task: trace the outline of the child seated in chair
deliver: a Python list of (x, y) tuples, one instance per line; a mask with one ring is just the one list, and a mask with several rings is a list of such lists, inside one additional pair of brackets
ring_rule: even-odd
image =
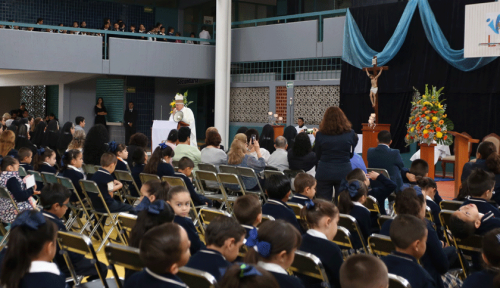
[[(343, 262), (343, 256), (339, 246), (332, 241), (337, 233), (337, 226), (339, 219), (339, 212), (335, 204), (329, 201), (317, 199), (318, 200), (309, 200), (301, 210), (301, 218), (304, 219), (307, 225), (310, 229), (302, 236), (302, 243), (299, 250), (305, 252), (311, 253), (320, 259), (328, 278), (331, 287), (340, 287), (339, 272), (341, 266)], [(299, 276), (307, 287), (325, 287), (321, 280), (306, 276), (300, 275)]]
[(202, 241), (200, 239), (197, 231), (189, 214), (191, 207), (191, 200), (189, 191), (187, 191), (185, 187), (179, 186), (174, 186), (169, 190), (167, 198), (167, 203), (174, 209), (175, 215), (174, 222), (178, 224), (184, 228), (188, 235), (191, 243), (190, 250), (192, 255), (193, 255), (200, 250), (206, 248)]
[(34, 170), (33, 166), (31, 164), (33, 156), (33, 153), (31, 149), (26, 147), (21, 147), (18, 152), (19, 161), (20, 163), (20, 167), (22, 167), (26, 170), (24, 171), (33, 170)]
[(249, 232), (257, 227), (262, 221), (262, 207), (260, 202), (258, 196), (251, 194), (246, 194), (245, 196), (241, 196), (237, 198), (233, 206), (233, 212), (235, 217), (241, 225), (246, 231), (246, 239), (249, 235)]
[(312, 200), (316, 194), (316, 185), (317, 187), (316, 179), (312, 176), (306, 173), (300, 173), (297, 174), (294, 180), (295, 192), (297, 193), (287, 202), (301, 204), (303, 207), (310, 200)]
[[(387, 213), (384, 206), (385, 201), (389, 196), (393, 192), (396, 190), (397, 186), (395, 182), (389, 179), (382, 174), (372, 171), (367, 174), (363, 173), (365, 172), (359, 168), (356, 168), (349, 173), (346, 177), (347, 181), (356, 179), (364, 183), (368, 188), (368, 195), (373, 196), (377, 200), (379, 209), (382, 215), (386, 215)], [(377, 186), (373, 188), (371, 184), (375, 181), (377, 181)], [(371, 222), (376, 224), (376, 219)]]
[(222, 288), (256, 288), (254, 287), (263, 288), (278, 288), (280, 287), (278, 283), (272, 274), (258, 266), (247, 264), (242, 264), (238, 263), (228, 268), (225, 272), (221, 281), (218, 285)]
[(469, 198), (464, 201), (463, 206), (471, 204), (475, 204), (477, 208), (480, 213), (485, 214), (489, 212), (493, 213), (494, 217), (500, 218), (500, 210), (489, 202), (491, 199), (494, 192), (495, 181), (495, 177), (493, 173), (485, 171), (479, 168), (477, 168), (470, 174), (466, 181), (466, 186), (468, 190)]
[(385, 288), (389, 287), (388, 271), (386, 266), (382, 260), (372, 255), (360, 254), (357, 255), (353, 255), (347, 258), (340, 268), (340, 287), (359, 288)]
[(281, 219), (286, 221), (293, 225), (301, 233), (302, 228), (297, 220), (296, 216), (293, 210), (285, 203), (288, 201), (291, 191), (291, 187), (290, 182), (286, 176), (278, 174), (274, 174), (266, 179), (266, 193), (269, 198), (267, 203), (263, 205), (262, 210), (262, 214), (273, 216), (276, 220)]
[[(56, 152), (48, 148), (43, 148), (38, 152), (42, 154), (38, 154), (35, 158), (35, 162), (34, 167), (35, 171), (37, 171), (41, 173), (44, 172), (55, 174), (57, 174), (57, 170), (54, 166), (56, 163)], [(43, 189), (43, 182), (36, 181), (38, 182), (36, 182), (38, 189)]]
[[(62, 185), (49, 183), (42, 190), (40, 196), (40, 204), (43, 208), (43, 215), (57, 225), (59, 231), (67, 232), (66, 226), (61, 219), (65, 214), (68, 208), (69, 201), (72, 193)], [(97, 279), (99, 279), (99, 275), (92, 260), (84, 257), (84, 255), (71, 252), (68, 252), (70, 260), (77, 276), (89, 276), (87, 282)], [(63, 255), (57, 252), (54, 259), (62, 273), (68, 278), (72, 277)], [(107, 274), (107, 268), (106, 264), (100, 262), (98, 263), (100, 272), (104, 278)], [(57, 251), (59, 251), (59, 246), (57, 246)]]
[(192, 177), (192, 172), (195, 166), (194, 162), (190, 158), (186, 157), (182, 157), (179, 161), (178, 166), (178, 173), (172, 176), (181, 177), (184, 181), (189, 191), (194, 204), (197, 206), (202, 205), (207, 205), (212, 208), (212, 200), (208, 199), (203, 195), (196, 193), (194, 186), (191, 179)]
[(419, 186), (425, 198), (426, 202), (426, 206), (430, 208), (433, 219), (433, 222), (436, 228), (435, 229), (439, 236), (440, 240), (445, 241), (444, 237), (440, 219), (439, 214), (441, 210), (438, 204), (433, 200), (435, 194), (437, 190), (437, 185), (435, 181), (431, 178), (427, 177), (424, 177), (417, 180), (418, 188)]
[[(133, 214), (137, 214), (145, 209), (147, 209), (149, 205), (159, 199), (166, 201), (169, 189), (171, 188), (168, 182), (163, 182), (154, 178), (153, 180), (150, 180), (142, 185), (140, 190), (141, 196), (141, 200), (139, 204), (135, 206), (133, 211), (130, 212)], [(159, 194), (163, 195), (162, 198), (158, 198)]]
[(125, 144), (118, 144), (114, 141), (113, 141), (109, 143), (108, 144), (108, 151), (114, 154), (117, 158), (117, 164), (115, 170), (122, 171), (129, 171), (127, 167), (128, 152), (127, 148)]
[[(79, 196), (81, 200), (85, 199), (85, 195), (83, 194), (81, 186), (79, 181), (86, 178), (85, 174), (82, 173), (80, 169), (81, 169), (83, 162), (83, 155), (81, 151), (76, 149), (72, 149), (74, 150), (69, 150), (65, 152), (63, 159), (64, 166), (62, 168), (62, 176), (67, 178), (71, 180), (75, 189)], [(70, 201), (73, 203), (78, 201), (78, 197), (75, 195), (71, 195)]]
[[(401, 173), (402, 177), (404, 183), (407, 183), (407, 185), (403, 185), (401, 188), (401, 192), (405, 188), (413, 186), (418, 185), (417, 181), (419, 178), (428, 177), (429, 165), (425, 160), (417, 159), (412, 162), (410, 169), (405, 168), (401, 169)], [(433, 199), (438, 206), (442, 200), (440, 196), (437, 190)]]
[(192, 256), (186, 266), (192, 268), (207, 272), (214, 276), (219, 282), (222, 277), (220, 270), (228, 267), (232, 264), (230, 263), (236, 260), (239, 251), (244, 242), (246, 233), (245, 229), (232, 217), (218, 216), (207, 226), (205, 233), (206, 249), (202, 249)]
[(418, 261), (424, 254), (426, 250), (427, 235), (428, 231), (424, 222), (420, 219), (411, 215), (398, 215), (392, 222), (390, 230), (390, 237), (396, 249), (390, 255), (380, 258), (386, 265), (389, 273), (403, 277), (409, 282), (412, 288), (430, 288), (437, 287), (435, 281), (423, 267), (419, 265)]
[(140, 243), (140, 258), (145, 267), (143, 271), (134, 274), (128, 278), (125, 282), (124, 288), (146, 287), (153, 288), (178, 288), (187, 287), (180, 278), (176, 275), (181, 267), (188, 263), (190, 256), (190, 242), (186, 232), (180, 225), (173, 223), (166, 223), (153, 228), (144, 234)]

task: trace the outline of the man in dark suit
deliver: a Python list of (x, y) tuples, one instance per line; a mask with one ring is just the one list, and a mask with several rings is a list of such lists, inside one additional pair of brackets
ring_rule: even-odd
[(379, 143), (377, 147), (368, 149), (367, 157), (368, 163), (368, 168), (379, 168), (386, 169), (388, 172), (391, 180), (395, 182), (397, 186), (397, 192), (403, 184), (401, 177), (400, 169), (404, 168), (404, 164), (401, 157), (399, 150), (395, 149), (392, 149), (388, 146), (392, 143), (390, 131), (381, 131), (377, 137), (378, 143)]
[(128, 144), (131, 136), (132, 135), (136, 133), (136, 129), (137, 119), (138, 115), (136, 110), (134, 108), (134, 104), (131, 100), (128, 104), (128, 108), (129, 109), (125, 110), (124, 116), (125, 136), (125, 144)]

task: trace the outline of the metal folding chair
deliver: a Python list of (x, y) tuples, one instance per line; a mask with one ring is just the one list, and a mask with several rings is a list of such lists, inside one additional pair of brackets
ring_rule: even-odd
[(380, 210), (378, 202), (374, 196), (368, 195), (364, 205), (370, 212), (377, 213), (377, 215), (380, 215)]
[(272, 175), (281, 175), (285, 176), (284, 172), (277, 170), (264, 170), (264, 178), (266, 179), (270, 177)]
[(382, 228), (382, 226), (385, 222), (389, 220), (393, 220), (394, 218), (394, 217), (386, 215), (380, 215), (377, 220), (378, 223), (380, 228)]
[(48, 184), (50, 183), (52, 184), (56, 184), (58, 183), (57, 176), (55, 174), (46, 172), (41, 172), (41, 174), (42, 178), (46, 181), (44, 182)]
[[(115, 170), (114, 173), (115, 176), (118, 181), (122, 182), (123, 186), (122, 190), (124, 191), (123, 196), (132, 206), (139, 198), (139, 197), (132, 196), (131, 193), (130, 186), (134, 187), (136, 189), (137, 193), (140, 193), (140, 190), (136, 184), (134, 179), (132, 176), (130, 171), (123, 171)], [(127, 167), (128, 169), (128, 165), (127, 163)]]
[(212, 220), (219, 216), (233, 217), (230, 213), (212, 208), (205, 207), (200, 209), (200, 216), (201, 222), (204, 226), (208, 226)]
[(372, 254), (380, 257), (389, 255), (393, 251), (395, 251), (395, 247), (390, 238), (390, 237), (384, 235), (378, 234), (373, 234), (369, 236), (368, 240), (368, 244), (370, 248)]
[(128, 242), (130, 234), (137, 221), (137, 215), (130, 214), (125, 212), (122, 212), (118, 214), (117, 218), (117, 222), (120, 228), (119, 233), (122, 234), (124, 239), (126, 240), (125, 245), (128, 245)]
[(83, 164), (82, 168), (83, 168), (85, 174), (89, 177), (97, 172), (98, 168), (96, 170), (96, 165), (90, 164)]
[(440, 206), (441, 210), (446, 210), (455, 211), (459, 209), (463, 204), (464, 203), (463, 201), (449, 200), (444, 200), (440, 202)]
[(388, 171), (386, 169), (378, 168), (367, 168), (367, 172), (369, 172), (373, 171), (383, 175), (387, 178), (390, 179), (390, 177)]
[(217, 287), (217, 282), (214, 276), (213, 276), (207, 272), (187, 267), (183, 267), (179, 268), (179, 271), (177, 275), (188, 287), (205, 288), (213, 288)]
[(340, 213), (339, 215), (339, 219), (338, 226), (344, 227), (344, 228), (348, 229), (351, 234), (357, 234), (362, 244), (362, 247), (367, 254), (368, 252), (365, 240), (360, 228), (355, 218), (349, 215)]
[(45, 184), (46, 184), (45, 180), (42, 176), (40, 172), (32, 170), (28, 170), (27, 173), (34, 176), (36, 182), (41, 182)]
[[(237, 197), (231, 196), (231, 197), (227, 195), (224, 185), (223, 185), (219, 176), (221, 173), (217, 174), (213, 172), (205, 171), (195, 171), (196, 177), (201, 181), (210, 181), (218, 183), (219, 187), (220, 194), (211, 194), (205, 193), (205, 197), (211, 200), (221, 203), (220, 211), (225, 207), (229, 211), (231, 211), (232, 207), (229, 203), (234, 203)], [(226, 173), (222, 173), (223, 176)], [(226, 179), (224, 176), (222, 179)]]
[[(242, 167), (236, 167), (241, 183), (242, 183), (245, 190), (245, 193), (254, 194), (258, 195), (262, 199), (263, 203), (267, 203), (267, 198), (261, 185), (260, 186), (259, 178), (255, 172), (252, 168)], [(250, 189), (244, 185), (243, 177), (252, 178), (256, 180), (258, 189), (257, 191), (248, 190)]]
[[(8, 190), (6, 187), (0, 186), (0, 199), (2, 199), (5, 201), (10, 202), (13, 206), (18, 215), (20, 212), (16, 203), (12, 195)], [(10, 233), (10, 230), (7, 231), (0, 223), (0, 231), (3, 235), (3, 237), (1, 241), (0, 242), (0, 246), (3, 246), (6, 242)]]
[(275, 221), (275, 218), (273, 216), (265, 214), (262, 215), (262, 220), (260, 224), (257, 226), (259, 226), (263, 223), (267, 221)]
[(140, 173), (139, 178), (140, 176), (141, 183), (144, 184), (149, 181), (152, 180), (160, 180), (160, 177), (158, 175), (154, 174)]
[(28, 175), (27, 174), (27, 173), (25, 169), (21, 166), (19, 166), (18, 173), (19, 171), (19, 175), (22, 179), (23, 178)]
[(216, 173), (218, 173), (218, 171), (215, 165), (207, 163), (199, 163), (198, 166), (198, 170), (204, 171), (208, 171)]
[(130, 247), (108, 243), (104, 248), (106, 257), (108, 261), (110, 270), (112, 271), (117, 287), (123, 288), (124, 284), (124, 280), (120, 279), (115, 265), (125, 267), (123, 268), (138, 271), (142, 271), (144, 266), (143, 265), (139, 255), (139, 248)]
[(296, 203), (287, 202), (286, 204), (293, 209), (293, 210), (295, 214), (297, 219), (301, 219), (301, 218), (300, 214), (303, 207), (303, 205)]
[(343, 249), (354, 249), (351, 238), (351, 234), (348, 229), (345, 228), (340, 226), (337, 226), (337, 233), (332, 241), (341, 247)]
[(323, 265), (320, 259), (316, 256), (312, 254), (296, 250), (294, 260), (289, 269), (295, 274), (299, 274), (318, 279), (322, 281), (321, 286), (324, 287), (330, 287), (329, 279), (326, 273)]
[(227, 165), (219, 165), (219, 172), (223, 173), (227, 173), (239, 175), (238, 174), (236, 167), (237, 166)]
[(396, 274), (390, 274), (390, 273), (388, 274), (389, 278), (389, 288), (411, 288), (411, 286), (409, 282), (404, 278), (400, 276), (394, 275)]

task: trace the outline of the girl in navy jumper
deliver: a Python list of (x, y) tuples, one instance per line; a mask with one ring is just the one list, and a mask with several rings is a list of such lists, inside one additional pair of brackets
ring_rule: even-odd
[(143, 236), (140, 245), (140, 258), (145, 267), (145, 270), (135, 273), (126, 280), (124, 288), (146, 287), (153, 288), (176, 288), (187, 287), (177, 275), (180, 267), (184, 266), (189, 261), (190, 255), (190, 243), (186, 231), (178, 225), (174, 223), (165, 223), (150, 230)]
[[(57, 174), (57, 170), (53, 167), (56, 163), (56, 155), (55, 151), (50, 149), (51, 148), (42, 148), (39, 152), (35, 161), (34, 169), (39, 172), (45, 172), (55, 174)], [(43, 182), (37, 182), (37, 185), (40, 190), (43, 189)]]
[[(140, 173), (143, 173), (144, 168), (148, 160), (148, 156), (146, 152), (141, 148), (139, 147), (134, 150), (132, 157), (132, 161), (131, 174), (138, 188), (141, 189), (142, 183), (140, 177)], [(134, 188), (131, 192), (132, 196), (137, 197), (141, 196)]]
[(117, 164), (115, 170), (122, 171), (129, 171), (129, 169), (126, 161), (124, 161), (128, 159), (128, 151), (126, 145), (122, 144), (118, 144), (114, 141), (113, 141), (108, 144), (108, 151), (116, 155), (117, 159)]
[[(343, 257), (340, 248), (332, 241), (337, 232), (337, 224), (339, 220), (339, 212), (337, 208), (332, 202), (318, 199), (308, 201), (301, 211), (301, 217), (310, 229), (302, 237), (302, 244), (300, 247), (300, 251), (311, 253), (319, 258), (325, 269), (331, 287), (340, 288), (340, 278), (339, 274), (340, 268), (343, 262)], [(305, 276), (301, 278), (308, 287), (325, 287), (320, 280)]]
[(339, 209), (340, 213), (347, 214), (353, 216), (356, 220), (362, 233), (363, 239), (360, 239), (359, 235), (355, 233), (350, 236), (355, 250), (363, 248), (362, 242), (367, 243), (367, 240), (370, 234), (371, 220), (371, 215), (369, 210), (363, 205), (366, 200), (368, 191), (367, 186), (362, 182), (358, 180), (351, 180), (347, 182), (343, 181), (340, 191), (339, 200)]
[(462, 288), (491, 287), (498, 287), (500, 282), (500, 243), (499, 239), (500, 235), (500, 228), (492, 230), (484, 235), (482, 242), (482, 258), (484, 261), (486, 269), (479, 272), (476, 272), (466, 278), (466, 279), (463, 283)]
[(436, 231), (440, 237), (440, 240), (444, 240), (444, 236), (441, 225), (441, 222), (439, 218), (439, 214), (441, 211), (440, 206), (434, 201), (434, 197), (436, 193), (437, 189), (437, 185), (435, 181), (431, 178), (427, 177), (419, 178), (418, 177), (417, 182), (418, 186), (422, 189), (422, 193), (425, 197), (426, 201), (426, 206), (431, 209), (431, 213), (433, 217), (433, 221), (436, 226)]
[(163, 176), (173, 176), (175, 172), (174, 171), (173, 167), (169, 164), (172, 157), (174, 157), (174, 152), (171, 147), (165, 144), (166, 143), (161, 143), (154, 151), (151, 157), (148, 162), (144, 168), (144, 173), (153, 174), (157, 174), (160, 178)]
[(51, 221), (47, 221), (43, 214), (37, 211), (25, 211), (16, 218), (11, 227), (8, 246), (3, 261), (2, 270), (0, 273), (0, 282), (4, 288), (29, 288), (33, 287), (46, 288), (66, 288), (65, 277), (59, 270), (56, 264), (51, 262), (55, 256), (57, 244), (56, 239), (58, 230), (56, 224)]
[[(86, 180), (86, 177), (84, 173), (82, 173), (81, 168), (83, 164), (83, 155), (81, 151), (76, 149), (72, 149), (74, 150), (69, 150), (64, 154), (63, 161), (64, 164), (62, 172), (62, 176), (70, 179), (75, 187), (76, 191), (82, 200), (85, 198), (80, 185), (79, 180), (83, 179)], [(70, 200), (72, 202), (77, 202), (78, 200), (76, 195), (72, 194)]]
[(189, 214), (191, 206), (191, 199), (189, 191), (187, 191), (185, 187), (181, 186), (175, 186), (169, 190), (167, 198), (167, 203), (174, 209), (175, 215), (174, 222), (178, 224), (184, 228), (188, 234), (191, 245), (190, 250), (192, 255), (199, 251), (201, 249), (206, 249), (205, 245), (200, 239), (197, 231)]
[(258, 266), (254, 266), (249, 264), (242, 264), (238, 263), (228, 268), (225, 272), (221, 282), (219, 283), (221, 288), (252, 288), (256, 287), (263, 288), (278, 288), (280, 287), (278, 283), (272, 274)]
[(289, 275), (286, 270), (292, 265), (295, 256), (295, 252), (301, 245), (302, 238), (298, 230), (291, 224), (283, 220), (267, 221), (261, 224), (258, 231), (248, 238), (246, 244), (248, 251), (245, 257), (245, 263), (255, 264), (268, 271), (274, 276), (281, 288), (304, 288), (303, 282), (299, 278)]
[[(31, 210), (36, 207), (36, 202), (31, 196), (34, 194), (40, 194), (36, 186), (27, 189), (24, 179), (21, 179), (18, 172), (19, 166), (18, 160), (10, 156), (5, 156), (2, 161), (1, 166), (2, 173), (0, 175), (0, 186), (6, 187), (15, 201), (19, 211)], [(11, 202), (2, 198), (0, 201), (0, 218), (3, 223), (12, 223), (17, 215), (17, 211)]]

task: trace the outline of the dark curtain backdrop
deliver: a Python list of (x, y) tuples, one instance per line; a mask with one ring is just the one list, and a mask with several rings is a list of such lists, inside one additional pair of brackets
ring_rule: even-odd
[[(446, 100), (448, 117), (455, 123), (455, 131), (468, 133), (476, 139), (481, 139), (489, 133), (496, 133), (500, 135), (500, 122), (497, 115), (500, 111), (500, 63), (499, 59), (475, 71), (463, 72), (451, 66), (435, 51), (426, 38), (417, 7), (411, 22), (406, 39), (398, 54), (387, 65), (389, 70), (383, 72), (378, 81), (379, 89), (379, 115), (380, 123), (390, 123), (393, 137), (393, 147), (406, 152), (404, 137), (406, 133), (406, 124), (409, 118), (413, 86), (423, 93), (426, 84), (445, 88), (442, 98)], [(388, 4), (350, 9), (368, 45), (376, 51), (381, 51), (392, 35), (402, 15), (406, 2)], [(355, 130), (361, 134), (361, 123), (366, 123), (373, 110), (369, 98), (370, 82), (365, 72), (343, 61), (341, 75), (340, 106), (352, 122)], [(445, 36), (453, 49), (462, 49), (464, 44), (465, 5), (491, 1), (458, 0), (450, 1), (430, 0), (430, 5)]]

